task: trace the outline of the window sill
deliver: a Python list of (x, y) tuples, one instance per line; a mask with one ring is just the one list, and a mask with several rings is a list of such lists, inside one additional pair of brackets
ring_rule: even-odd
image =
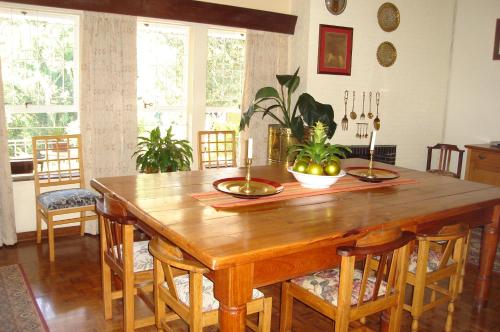
[(33, 181), (34, 178), (33, 173), (27, 173), (25, 174), (13, 174), (12, 177), (12, 181), (14, 182), (29, 181)]

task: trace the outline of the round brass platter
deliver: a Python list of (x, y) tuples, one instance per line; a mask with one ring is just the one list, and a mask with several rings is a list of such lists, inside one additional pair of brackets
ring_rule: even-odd
[(283, 186), (276, 182), (270, 180), (257, 178), (252, 178), (249, 184), (250, 186), (250, 192), (246, 192), (242, 190), (243, 187), (246, 183), (246, 179), (243, 177), (236, 177), (234, 178), (229, 178), (218, 180), (213, 183), (213, 187), (219, 191), (228, 194), (241, 198), (257, 198), (276, 194), (283, 191)]
[(347, 174), (358, 178), (362, 181), (369, 182), (380, 182), (395, 179), (399, 177), (399, 173), (391, 170), (379, 168), (372, 168), (372, 177), (368, 176), (369, 172), (369, 167), (350, 167), (346, 169)]
[(387, 32), (391, 32), (397, 29), (400, 23), (400, 14), (398, 8), (393, 4), (389, 2), (385, 2), (387, 3), (382, 4), (379, 9), (377, 15), (379, 24), (382, 29)]
[(325, 5), (330, 13), (336, 15), (338, 15), (342, 13), (345, 9), (347, 2), (347, 0), (325, 0)]
[(387, 41), (381, 43), (378, 48), (377, 51), (377, 59), (380, 65), (385, 66), (383, 67), (388, 67), (392, 66), (395, 62), (397, 57), (397, 52), (395, 46), (391, 43)]

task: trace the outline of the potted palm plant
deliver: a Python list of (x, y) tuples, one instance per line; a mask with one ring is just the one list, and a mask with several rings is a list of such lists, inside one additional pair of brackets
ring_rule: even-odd
[(243, 113), (240, 122), (240, 131), (248, 127), (253, 116), (258, 113), (262, 114), (262, 118), (267, 117), (274, 119), (277, 123), (269, 126), (268, 158), (271, 163), (275, 162), (280, 163), (287, 160), (287, 150), (289, 146), (306, 141), (308, 135), (305, 135), (305, 127), (311, 127), (319, 121), (323, 123), (326, 127), (326, 134), (329, 140), (334, 135), (337, 125), (334, 120), (334, 112), (332, 106), (328, 104), (323, 104), (317, 101), (309, 93), (302, 93), (293, 105), (292, 98), (300, 83), (300, 78), (298, 75), (299, 69), (292, 75), (277, 75), (276, 77), (280, 87), (280, 91), (273, 87), (264, 87), (258, 90), (254, 98), (247, 111)]
[(187, 140), (178, 140), (173, 138), (172, 127), (170, 126), (167, 131), (166, 135), (162, 138), (159, 126), (149, 132), (149, 136), (138, 137), (139, 142), (136, 149), (132, 157), (136, 156), (136, 167), (140, 172), (149, 173), (183, 171), (190, 170), (191, 162), (193, 158), (192, 153), (192, 149)]

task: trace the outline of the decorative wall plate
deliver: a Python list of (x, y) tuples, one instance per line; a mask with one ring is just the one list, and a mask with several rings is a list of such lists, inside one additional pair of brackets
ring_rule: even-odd
[(347, 0), (325, 0), (325, 5), (328, 10), (331, 14), (338, 15), (342, 13), (345, 9), (347, 2)]
[(393, 4), (388, 2), (381, 5), (378, 11), (377, 18), (378, 16), (378, 22), (380, 26), (383, 30), (387, 32), (391, 32), (397, 29), (399, 25), (400, 21), (400, 14), (398, 8)]
[(397, 57), (397, 52), (395, 46), (391, 43), (387, 41), (381, 43), (378, 48), (377, 51), (377, 59), (380, 65), (384, 67), (388, 67), (392, 66), (395, 62)]

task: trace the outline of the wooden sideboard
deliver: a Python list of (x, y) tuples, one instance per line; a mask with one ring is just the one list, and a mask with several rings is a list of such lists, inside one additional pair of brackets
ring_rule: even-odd
[(492, 147), (487, 144), (480, 144), (476, 145), (464, 145), (468, 149), (465, 179), (467, 180), (500, 186), (500, 148)]

